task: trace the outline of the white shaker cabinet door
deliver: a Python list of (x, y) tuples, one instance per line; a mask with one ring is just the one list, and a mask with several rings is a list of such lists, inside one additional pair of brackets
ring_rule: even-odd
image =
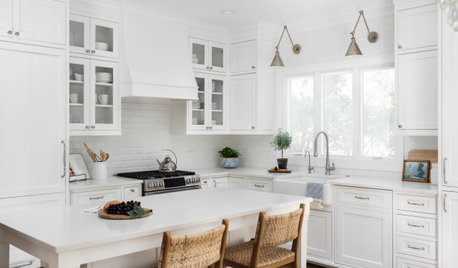
[(441, 247), (443, 252), (442, 261), (443, 259), (442, 267), (455, 267), (458, 262), (458, 230), (457, 226), (458, 218), (458, 193), (454, 192), (443, 192), (441, 197), (444, 205), (441, 218), (442, 218), (442, 238), (438, 241), (442, 241)]
[(48, 43), (60, 45), (66, 45), (67, 19), (67, 5), (65, 1), (53, 0), (14, 0), (14, 6), (13, 25), (15, 38), (25, 39), (23, 40)]
[(231, 52), (230, 56), (231, 58), (230, 71), (232, 75), (237, 74), (241, 74), (252, 73), (256, 72), (256, 41), (246, 41), (248, 42), (243, 42), (231, 45)]
[(406, 130), (438, 130), (438, 98), (437, 51), (426, 52), (405, 54), (398, 57), (398, 77), (399, 103), (399, 128)]
[(0, 198), (24, 195), (64, 192), (67, 172), (66, 159), (66, 109), (67, 91), (65, 80), (67, 74), (66, 57), (65, 51), (17, 44), (3, 43), (0, 47), (0, 74), (0, 149), (0, 169), (2, 173), (0, 180)]
[(308, 256), (312, 256), (316, 258), (332, 261), (333, 252), (332, 223), (332, 212), (319, 211), (311, 210), (310, 212), (308, 224), (307, 251)]
[(238, 76), (234, 76), (232, 77), (230, 97), (231, 99), (230, 112), (231, 116), (230, 123), (230, 130), (235, 131), (251, 131), (255, 129), (256, 95), (256, 75), (242, 75)]
[(388, 268), (392, 267), (392, 214), (391, 210), (378, 210), (371, 208), (361, 208), (346, 206), (337, 206), (336, 211), (336, 243), (335, 247), (336, 253), (336, 262), (353, 267), (380, 268)]
[(12, 29), (13, 19), (12, 14), (13, 16), (13, 0), (0, 0), (0, 36), (12, 37), (13, 35)]

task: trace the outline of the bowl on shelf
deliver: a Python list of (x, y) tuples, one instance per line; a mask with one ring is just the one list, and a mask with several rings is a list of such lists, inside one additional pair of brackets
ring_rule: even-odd
[(111, 83), (113, 78), (112, 73), (108, 72), (97, 72), (96, 75), (96, 80), (97, 82), (106, 83)]
[(77, 81), (83, 81), (84, 77), (84, 75), (82, 74), (75, 73), (74, 75), (74, 79)]
[(109, 46), (108, 43), (102, 42), (97, 42), (95, 43), (95, 47), (98, 51), (99, 50), (107, 51)]

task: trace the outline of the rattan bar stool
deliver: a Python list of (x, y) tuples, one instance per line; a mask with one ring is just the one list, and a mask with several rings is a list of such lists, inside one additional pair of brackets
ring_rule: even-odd
[(208, 231), (196, 234), (172, 237), (170, 232), (164, 232), (159, 262), (158, 265), (159, 268), (198, 268), (211, 266), (215, 268), (222, 268), (229, 222), (227, 219), (224, 219), (221, 226)]
[[(260, 213), (255, 238), (247, 242), (227, 248), (224, 257), (224, 265), (230, 266), (236, 268), (278, 267), (289, 264), (293, 267), (299, 267), (299, 251), (300, 237), (305, 209), (305, 204), (301, 204), (299, 209), (290, 213), (280, 215), (268, 216), (263, 212)], [(291, 250), (284, 248), (278, 247), (279, 245), (293, 241)]]

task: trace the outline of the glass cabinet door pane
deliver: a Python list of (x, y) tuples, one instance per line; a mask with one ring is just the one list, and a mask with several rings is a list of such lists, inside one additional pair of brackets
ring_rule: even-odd
[(95, 27), (95, 49), (101, 51), (106, 51), (113, 52), (114, 50), (114, 41), (113, 43), (114, 37), (114, 30), (113, 28), (97, 25)]
[(204, 65), (205, 65), (205, 45), (197, 43), (192, 43), (192, 60), (193, 64)]
[(196, 81), (198, 86), (198, 100), (192, 101), (192, 125), (197, 126), (203, 126), (205, 123), (205, 78), (200, 77), (196, 77)]
[(95, 79), (96, 77), (95, 86), (95, 124), (113, 124), (113, 118), (114, 120), (113, 111), (113, 98), (114, 94), (113, 89), (113, 68), (102, 67), (96, 66), (95, 69)]
[(84, 105), (85, 93), (84, 88), (85, 82), (84, 84), (85, 74), (85, 69), (83, 64), (70, 63), (70, 73), (70, 92), (69, 96), (70, 114), (70, 124), (85, 124), (84, 115), (85, 109)]
[(213, 67), (217, 67), (224, 68), (224, 49), (219, 47), (212, 46), (212, 65)]
[(74, 21), (70, 21), (70, 37), (69, 35), (70, 41), (70, 46), (81, 48), (84, 48), (85, 44), (85, 27), (84, 22)]
[(211, 125), (216, 126), (222, 126), (224, 123), (223, 110), (224, 112), (224, 81), (221, 79), (212, 79), (211, 82), (212, 83), (211, 87), (212, 91), (211, 98), (212, 101), (211, 106)]

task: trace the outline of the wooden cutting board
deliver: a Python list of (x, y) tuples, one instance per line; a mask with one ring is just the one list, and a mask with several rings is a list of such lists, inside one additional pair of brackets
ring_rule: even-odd
[(438, 161), (438, 151), (436, 150), (410, 150), (408, 154), (408, 160), (428, 160), (432, 163), (437, 163)]
[(293, 171), (289, 170), (282, 170), (276, 169), (278, 170), (274, 169), (269, 169), (268, 172), (271, 173), (290, 173)]
[[(118, 220), (126, 220), (139, 219), (137, 218), (131, 218), (130, 216), (126, 215), (112, 214), (108, 214), (104, 209), (100, 209), (98, 212), (98, 216), (105, 219)], [(142, 208), (145, 210), (146, 214), (141, 217), (143, 218), (148, 217), (152, 215), (152, 209), (146, 208)]]

